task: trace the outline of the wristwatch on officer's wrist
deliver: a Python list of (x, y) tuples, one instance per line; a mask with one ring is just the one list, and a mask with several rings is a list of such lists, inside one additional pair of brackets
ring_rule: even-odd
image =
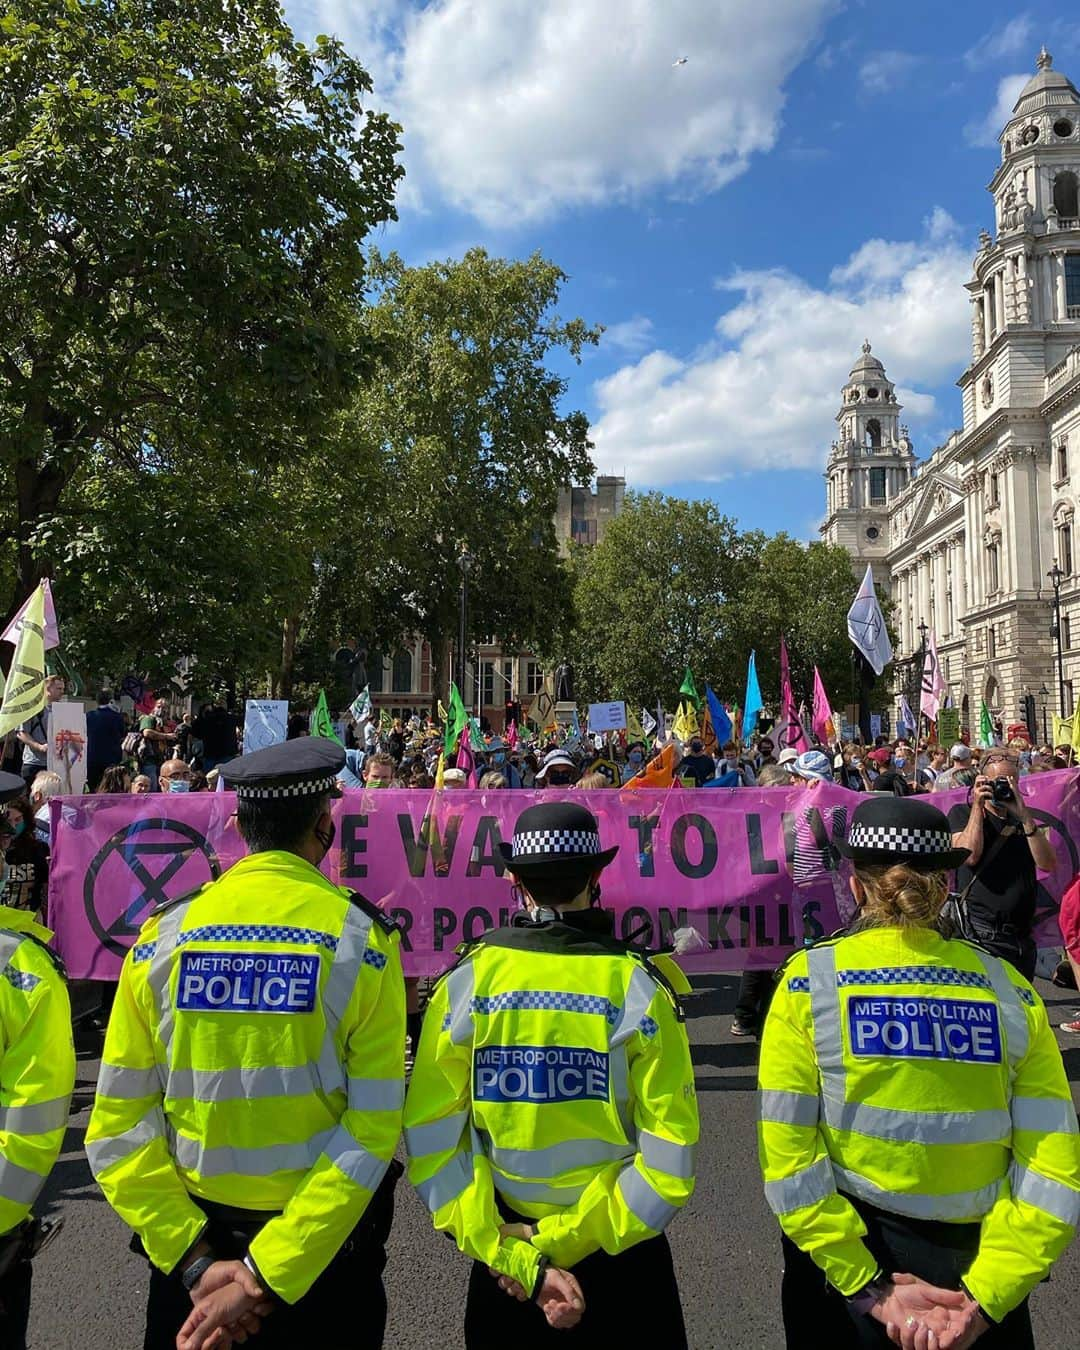
[(190, 1293), (195, 1287), (209, 1268), (215, 1263), (215, 1258), (211, 1255), (206, 1255), (198, 1258), (185, 1268), (181, 1274), (181, 1280), (186, 1291)]
[(846, 1296), (846, 1302), (848, 1306), (855, 1315), (869, 1315), (874, 1306), (888, 1296), (891, 1288), (891, 1282), (885, 1279), (880, 1270), (867, 1285), (853, 1295)]
[(542, 1289), (545, 1275), (550, 1266), (550, 1260), (545, 1256), (541, 1256), (538, 1265), (536, 1278), (530, 1296), (531, 1301), (535, 1301), (539, 1295)]

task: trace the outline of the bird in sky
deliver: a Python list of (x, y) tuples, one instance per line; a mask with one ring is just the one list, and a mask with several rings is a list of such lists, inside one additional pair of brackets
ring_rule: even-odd
[(673, 68), (678, 67), (684, 65), (688, 63), (688, 58), (684, 56), (677, 59), (673, 64)]

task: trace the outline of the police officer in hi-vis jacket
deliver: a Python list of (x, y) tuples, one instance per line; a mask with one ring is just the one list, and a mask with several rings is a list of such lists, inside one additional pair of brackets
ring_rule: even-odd
[[(687, 1344), (666, 1227), (693, 1191), (698, 1124), (693, 1069), (675, 986), (688, 987), (673, 961), (648, 957), (615, 937), (611, 913), (598, 907), (600, 874), (618, 849), (602, 849), (596, 817), (578, 804), (553, 802), (527, 808), (518, 819), (511, 845), (500, 846), (522, 907), (512, 926), (484, 934), (437, 986), (429, 1007), (407, 1099), (405, 1123), (410, 1178), (433, 1214), (436, 1227), (449, 1233), (473, 1262), (465, 1318), (465, 1343), (471, 1349), (559, 1345), (565, 1328), (577, 1324), (572, 1343), (581, 1347), (652, 1344), (670, 1350)], [(647, 1299), (627, 1296), (635, 1288), (648, 1289)]]

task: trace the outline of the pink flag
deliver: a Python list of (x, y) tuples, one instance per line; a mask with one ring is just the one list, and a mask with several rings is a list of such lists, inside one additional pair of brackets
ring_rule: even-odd
[(509, 725), (506, 735), (507, 744), (511, 750), (516, 749), (518, 741), (518, 734), (516, 720), (512, 720)]
[(791, 748), (801, 753), (809, 748), (805, 732), (797, 713), (791, 686), (789, 660), (785, 641), (781, 636), (780, 647), (781, 687), (781, 713), (773, 732), (774, 747), (778, 751)]
[(813, 733), (824, 744), (833, 744), (837, 739), (833, 715), (818, 668), (814, 667)]
[(930, 721), (936, 721), (947, 687), (942, 675), (937, 650), (935, 633), (930, 630), (923, 670), (920, 710)]
[(456, 759), (456, 767), (466, 773), (466, 787), (476, 787), (475, 766), (469, 740), (469, 729), (467, 726), (461, 734)]
[[(39, 585), (44, 589), (44, 614), (45, 618), (44, 649), (49, 650), (60, 645), (55, 609), (49, 578), (44, 578)], [(33, 598), (31, 594), (1, 634), (0, 640), (17, 645), (22, 626), (22, 621)]]

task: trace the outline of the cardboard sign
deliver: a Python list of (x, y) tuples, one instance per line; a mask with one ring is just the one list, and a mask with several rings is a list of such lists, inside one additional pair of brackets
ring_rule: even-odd
[(85, 791), (87, 775), (87, 738), (86, 709), (82, 703), (71, 701), (59, 701), (51, 704), (48, 720), (48, 743), (47, 766), (49, 771), (57, 773), (61, 777), (61, 794), (81, 796)]
[(958, 708), (943, 708), (939, 710), (937, 721), (937, 734), (939, 744), (949, 746), (960, 741), (960, 713)]
[(590, 704), (588, 717), (589, 727), (592, 732), (601, 732), (625, 729), (627, 725), (625, 703), (620, 701), (594, 704)]
[(245, 754), (284, 742), (287, 734), (288, 706), (287, 700), (256, 700), (248, 699), (245, 705), (244, 737), (243, 748)]

